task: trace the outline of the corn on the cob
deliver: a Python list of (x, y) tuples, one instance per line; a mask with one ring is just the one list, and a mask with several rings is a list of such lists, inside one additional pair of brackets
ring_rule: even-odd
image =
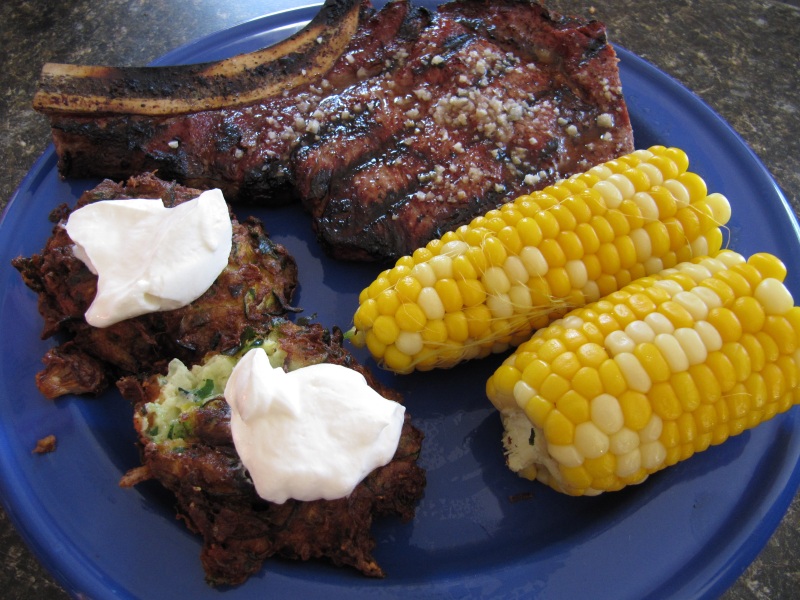
[(722, 226), (730, 219), (730, 205), (722, 194), (708, 194), (704, 180), (687, 170), (688, 158), (680, 149), (655, 146), (608, 162), (491, 211), (402, 258), (362, 291), (354, 318), (353, 344), (366, 347), (384, 367), (399, 373), (452, 366), (463, 360), (502, 351), (527, 339), (531, 333), (572, 308), (612, 292), (635, 279), (659, 271), (696, 256), (714, 254), (723, 246)]
[(509, 467), (524, 477), (539, 480), (560, 491), (574, 495), (590, 495), (642, 482), (647, 476), (773, 417), (800, 401), (800, 310), (783, 284), (786, 268), (774, 255), (756, 254), (747, 260), (728, 250), (713, 258), (697, 259), (635, 282), (601, 300), (578, 309), (536, 333), (500, 366), (487, 382), (487, 395), (501, 412), (505, 430), (504, 439)]

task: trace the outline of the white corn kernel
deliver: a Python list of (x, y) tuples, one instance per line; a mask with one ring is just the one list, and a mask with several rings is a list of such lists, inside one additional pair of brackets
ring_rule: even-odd
[(687, 370), (690, 366), (688, 357), (674, 335), (663, 333), (656, 336), (654, 343), (661, 353), (668, 364), (672, 372), (681, 372)]
[(686, 309), (695, 321), (700, 321), (705, 319), (708, 314), (708, 308), (706, 305), (698, 296), (687, 291), (683, 291), (673, 296), (673, 300)]
[(513, 284), (525, 284), (528, 280), (530, 276), (522, 260), (517, 256), (511, 256), (507, 257), (503, 265), (503, 268), (509, 280)]
[(662, 172), (654, 165), (646, 162), (641, 162), (636, 168), (645, 174), (650, 182), (651, 186), (662, 185), (664, 180)]
[(491, 295), (507, 293), (511, 287), (511, 282), (503, 268), (495, 266), (487, 268), (482, 277), (482, 281), (486, 290), (487, 294)]
[(706, 267), (701, 264), (693, 263), (681, 263), (679, 268), (680, 272), (690, 276), (697, 285), (702, 281), (712, 276), (712, 274)]
[(650, 275), (661, 272), (663, 269), (663, 262), (661, 258), (652, 256), (644, 261), (645, 272)]
[(508, 294), (511, 302), (515, 309), (515, 312), (520, 313), (529, 311), (532, 307), (532, 299), (529, 288), (524, 285), (513, 285)]
[(709, 288), (699, 285), (690, 291), (692, 293), (702, 300), (709, 310), (723, 306), (722, 305), (722, 301), (716, 292)]
[(648, 232), (644, 229), (635, 229), (629, 234), (636, 250), (637, 257), (637, 261), (643, 263), (652, 258), (652, 242)]
[(446, 243), (440, 247), (439, 256), (447, 256), (454, 258), (463, 254), (470, 248), (469, 244), (461, 240), (453, 240)]
[(624, 455), (638, 447), (640, 442), (639, 435), (634, 431), (624, 426), (622, 429), (610, 436), (610, 440), (609, 451), (618, 456)]
[(677, 180), (670, 179), (664, 181), (663, 185), (668, 189), (675, 199), (678, 208), (682, 208), (688, 206), (690, 202), (690, 196), (685, 186)]
[(715, 327), (706, 321), (701, 321), (694, 324), (694, 330), (698, 335), (702, 342), (708, 352), (716, 351), (721, 349), (723, 344), (722, 337)]
[(408, 356), (413, 356), (420, 352), (423, 349), (424, 343), (423, 339), (420, 333), (416, 332), (401, 331), (394, 342), (397, 349), (404, 354)]
[(629, 352), (623, 352), (613, 357), (613, 359), (618, 365), (629, 388), (642, 393), (646, 393), (652, 388), (652, 382), (649, 375), (635, 355)]
[(762, 306), (767, 315), (781, 315), (785, 313), (795, 305), (791, 294), (782, 282), (774, 278), (766, 278), (758, 284), (754, 292), (754, 297)]
[(594, 302), (600, 299), (600, 291), (597, 282), (593, 281), (589, 281), (583, 287), (581, 291), (585, 298), (586, 302)]
[(597, 176), (599, 180), (606, 180), (609, 176), (613, 174), (610, 168), (603, 164), (599, 164), (591, 168), (588, 172), (592, 174)]
[(724, 263), (717, 259), (712, 257), (705, 257), (697, 264), (701, 265), (709, 271), (712, 275), (718, 272), (723, 270), (727, 270), (727, 267)]
[(692, 251), (692, 256), (703, 256), (709, 253), (708, 239), (705, 235), (701, 235), (690, 242), (690, 247)]
[(583, 456), (574, 445), (571, 444), (567, 445), (548, 445), (548, 452), (552, 458), (562, 465), (570, 468), (580, 466), (583, 462)]
[(607, 178), (594, 184), (593, 189), (600, 193), (606, 205), (610, 209), (617, 209), (623, 199), (623, 196), (619, 188), (612, 183)]
[(420, 291), (417, 302), (428, 320), (436, 320), (443, 319), (446, 312), (445, 308), (437, 291), (432, 287), (423, 287)]
[(652, 342), (656, 335), (652, 328), (644, 321), (640, 320), (636, 320), (628, 324), (625, 329), (625, 333), (633, 340), (635, 344), (648, 342)]
[(530, 276), (543, 276), (547, 273), (549, 266), (541, 251), (537, 248), (532, 246), (526, 246), (521, 252), (519, 256)]
[(641, 464), (644, 469), (649, 470), (658, 468), (662, 466), (666, 458), (666, 449), (660, 441), (654, 441), (641, 445), (639, 449), (641, 454)]
[(627, 453), (617, 457), (615, 472), (618, 477), (627, 477), (636, 473), (641, 467), (641, 457), (639, 448), (636, 448)]
[(624, 424), (624, 416), (618, 401), (615, 397), (609, 394), (602, 394), (591, 400), (590, 409), (591, 421), (604, 433), (609, 435), (614, 434), (621, 430)]
[(719, 193), (711, 193), (705, 199), (707, 204), (711, 209), (714, 220), (719, 224), (726, 224), (730, 219), (732, 214), (730, 204), (727, 198), (723, 195)]
[(528, 384), (524, 380), (520, 380), (515, 383), (513, 390), (514, 399), (521, 410), (524, 410), (531, 398), (536, 395), (536, 391)]
[(435, 271), (431, 265), (427, 262), (423, 262), (415, 265), (411, 270), (411, 276), (417, 279), (422, 287), (430, 287), (434, 286), (437, 280)]
[(633, 197), (636, 192), (635, 187), (629, 178), (619, 173), (615, 173), (608, 178), (608, 181), (618, 188), (624, 200), (625, 199)]
[[(683, 291), (683, 287), (675, 281), (667, 279), (655, 281), (654, 285), (659, 287), (663, 289), (672, 297), (679, 293)], [(665, 269), (662, 273), (666, 273)]]
[(655, 154), (650, 150), (643, 148), (635, 150), (629, 155), (638, 159), (642, 164), (652, 158)]
[(596, 425), (592, 421), (587, 421), (575, 426), (574, 445), (581, 454), (586, 458), (596, 458), (601, 456), (607, 452), (609, 447), (609, 440), (607, 435)]
[(644, 320), (656, 334), (672, 334), (675, 328), (671, 321), (662, 313), (654, 312), (645, 316)]
[(604, 341), (604, 346), (611, 356), (614, 356), (624, 352), (631, 353), (635, 348), (635, 342), (623, 330), (615, 330), (607, 335)]
[(663, 430), (663, 420), (656, 414), (652, 414), (647, 424), (639, 432), (640, 443), (645, 443), (654, 441), (659, 439)]
[(432, 268), (436, 276), (437, 280), (442, 279), (451, 279), (453, 276), (452, 259), (446, 255), (438, 255), (431, 258), (428, 263)]
[(585, 322), (580, 316), (574, 315), (568, 315), (561, 319), (562, 326), (568, 329), (577, 329), (583, 326)]
[(716, 259), (723, 263), (728, 269), (738, 264), (742, 264), (746, 262), (746, 259), (740, 254), (736, 252), (729, 250), (723, 250), (716, 255)]
[(633, 195), (633, 199), (646, 222), (659, 220), (659, 213), (658, 206), (652, 196), (645, 192), (638, 192)]
[(581, 289), (588, 283), (588, 273), (584, 262), (580, 260), (570, 260), (564, 265), (571, 284), (574, 289)]
[(512, 317), (514, 313), (514, 307), (507, 292), (500, 294), (492, 294), (486, 297), (486, 305), (494, 318), (501, 319), (506, 319)]
[(686, 355), (690, 365), (701, 364), (705, 362), (708, 353), (705, 345), (697, 331), (691, 328), (677, 328), (673, 335), (684, 351)]

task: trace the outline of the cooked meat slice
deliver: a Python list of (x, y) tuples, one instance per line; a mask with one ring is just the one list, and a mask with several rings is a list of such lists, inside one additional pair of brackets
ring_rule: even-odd
[(61, 174), (70, 177), (103, 177), (123, 179), (133, 174), (158, 170), (159, 176), (201, 189), (219, 187), (230, 201), (251, 201), (263, 204), (283, 203), (294, 196), (289, 161), (291, 152), (305, 132), (314, 131), (320, 118), (317, 107), (321, 99), (385, 68), (385, 61), (391, 60), (393, 50), (421, 27), (420, 12), (411, 8), (406, 2), (393, 2), (378, 14), (365, 1), (361, 7), (360, 25), (347, 50), (324, 77), (294, 89), (290, 93), (272, 97), (253, 105), (170, 116), (47, 113), (50, 119)]
[[(616, 56), (601, 23), (562, 17), (526, 0), (462, 0), (442, 5), (403, 59), (388, 69), (320, 102), (319, 111), (334, 117), (323, 120), (314, 139), (309, 138), (296, 150), (294, 168), (297, 188), (306, 208), (311, 212), (319, 238), (330, 254), (343, 259), (381, 260), (407, 254), (435, 238), (526, 191), (538, 188), (634, 149), (632, 132), (619, 78)], [(348, 120), (335, 117), (342, 114), (352, 115)]]
[[(238, 585), (260, 569), (264, 560), (272, 556), (303, 560), (323, 558), (339, 566), (350, 566), (368, 576), (381, 577), (385, 574), (371, 554), (375, 543), (370, 531), (374, 516), (395, 514), (406, 520), (411, 519), (425, 484), (425, 472), (416, 464), (423, 437), (406, 416), (398, 449), (390, 463), (373, 471), (349, 496), (336, 500), (297, 501), (291, 499), (282, 504), (271, 503), (259, 497), (236, 452), (230, 432), (230, 409), (222, 396), (204, 397), (166, 422), (156, 405), (165, 378), (153, 377), (143, 380), (128, 376), (117, 384), (123, 395), (135, 404), (134, 419), (141, 441), (143, 466), (132, 470), (122, 481), (131, 486), (151, 476), (176, 495), (178, 517), (203, 538), (201, 558), (208, 582), (213, 585)], [(289, 370), (320, 362), (341, 364), (362, 372), (370, 384), (386, 397), (399, 400), (398, 395), (380, 384), (343, 348), (341, 331), (330, 333), (318, 325), (301, 326), (276, 318), (263, 346)], [(224, 384), (214, 382), (217, 387), (224, 390)]]
[(412, 7), (408, 0), (392, 0), (376, 13), (365, 0), (356, 34), (330, 71), (318, 80), (253, 105), (171, 116), (49, 114), (62, 175), (120, 177), (155, 168), (162, 175), (198, 187), (220, 187), (232, 202), (282, 203), (298, 195), (310, 213), (321, 244), (334, 257), (358, 260), (385, 260), (405, 254), (509, 199), (633, 150), (631, 126), (621, 89), (616, 57), (602, 23), (555, 15), (531, 0), (457, 0), (432, 11)]
[[(45, 357), (45, 368), (37, 377), (37, 385), (45, 396), (54, 397), (69, 393), (98, 393), (121, 375), (155, 372), (174, 357), (192, 365), (210, 351), (223, 351), (239, 344), (243, 335), (250, 329), (261, 330), (270, 317), (287, 313), (297, 282), (297, 269), (294, 260), (282, 246), (272, 242), (258, 219), (250, 218), (241, 223), (233, 218), (233, 244), (228, 265), (207, 292), (188, 306), (174, 310), (147, 314), (126, 320), (106, 328), (95, 328), (86, 323), (84, 316), (96, 293), (97, 278), (72, 252), (72, 242), (63, 225), (70, 212), (66, 206), (60, 206), (51, 216), (57, 223), (43, 251), (29, 258), (17, 257), (13, 262), (28, 286), (38, 294), (39, 311), (44, 318), (43, 339), (59, 334), (67, 339)], [(75, 208), (100, 200), (142, 197), (161, 198), (166, 206), (171, 207), (199, 195), (199, 191), (163, 181), (150, 174), (132, 178), (125, 184), (106, 181), (81, 196)]]

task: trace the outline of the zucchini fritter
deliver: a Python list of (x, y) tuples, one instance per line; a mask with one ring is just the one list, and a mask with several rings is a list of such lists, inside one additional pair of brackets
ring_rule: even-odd
[[(96, 294), (97, 277), (72, 252), (73, 243), (63, 226), (71, 211), (66, 205), (60, 205), (50, 216), (56, 225), (42, 252), (29, 258), (18, 257), (11, 262), (20, 272), (26, 284), (39, 295), (38, 306), (44, 321), (42, 339), (61, 334), (63, 341), (44, 356), (45, 369), (37, 375), (37, 387), (46, 397), (53, 398), (66, 394), (99, 393), (120, 376), (155, 372), (163, 368), (170, 359), (177, 358), (188, 364), (195, 364), (210, 351), (224, 351), (236, 346), (247, 329), (261, 330), (270, 317), (287, 313), (297, 282), (297, 265), (284, 247), (271, 241), (260, 221), (251, 217), (240, 224), (232, 214), (233, 244), (228, 265), (207, 292), (189, 305), (178, 309), (141, 315), (101, 329), (88, 325), (83, 316)], [(198, 196), (201, 191), (161, 180), (150, 173), (129, 179), (125, 184), (106, 180), (80, 197), (75, 208), (101, 200), (133, 198), (161, 198), (168, 208)]]
[(369, 532), (374, 516), (393, 513), (406, 520), (411, 519), (425, 484), (425, 472), (416, 464), (423, 436), (406, 417), (397, 451), (391, 463), (374, 470), (349, 496), (337, 500), (289, 501), (279, 505), (260, 498), (237, 454), (230, 433), (230, 410), (222, 394), (228, 377), (239, 357), (256, 344), (265, 348), (274, 367), (281, 366), (287, 371), (321, 362), (341, 364), (363, 373), (370, 385), (387, 398), (398, 400), (398, 394), (382, 386), (343, 348), (341, 331), (330, 333), (317, 324), (304, 326), (276, 318), (267, 337), (247, 339), (233, 356), (215, 354), (191, 370), (174, 360), (166, 376), (153, 376), (143, 381), (134, 377), (125, 377), (117, 384), (123, 396), (135, 403), (134, 420), (141, 444), (143, 465), (124, 476), (122, 485), (130, 486), (152, 477), (176, 495), (178, 517), (203, 538), (201, 557), (207, 580), (212, 585), (238, 585), (260, 570), (263, 560), (272, 556), (305, 560), (323, 557), (338, 566), (351, 566), (368, 576), (381, 577), (385, 574), (370, 553), (376, 543)]

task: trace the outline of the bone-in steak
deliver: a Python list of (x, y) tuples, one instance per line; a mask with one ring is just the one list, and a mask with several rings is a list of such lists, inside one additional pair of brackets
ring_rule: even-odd
[(633, 150), (633, 138), (614, 51), (600, 22), (559, 16), (529, 0), (457, 0), (430, 11), (412, 6), (408, 0), (393, 0), (377, 12), (364, 0), (358, 28), (347, 48), (324, 77), (253, 105), (170, 116), (49, 113), (62, 175), (123, 178), (149, 169), (197, 188), (220, 187), (231, 202), (277, 203), (298, 195), (310, 214), (321, 244), (335, 257), (359, 260), (385, 260), (405, 254), (483, 212), (519, 195)]

